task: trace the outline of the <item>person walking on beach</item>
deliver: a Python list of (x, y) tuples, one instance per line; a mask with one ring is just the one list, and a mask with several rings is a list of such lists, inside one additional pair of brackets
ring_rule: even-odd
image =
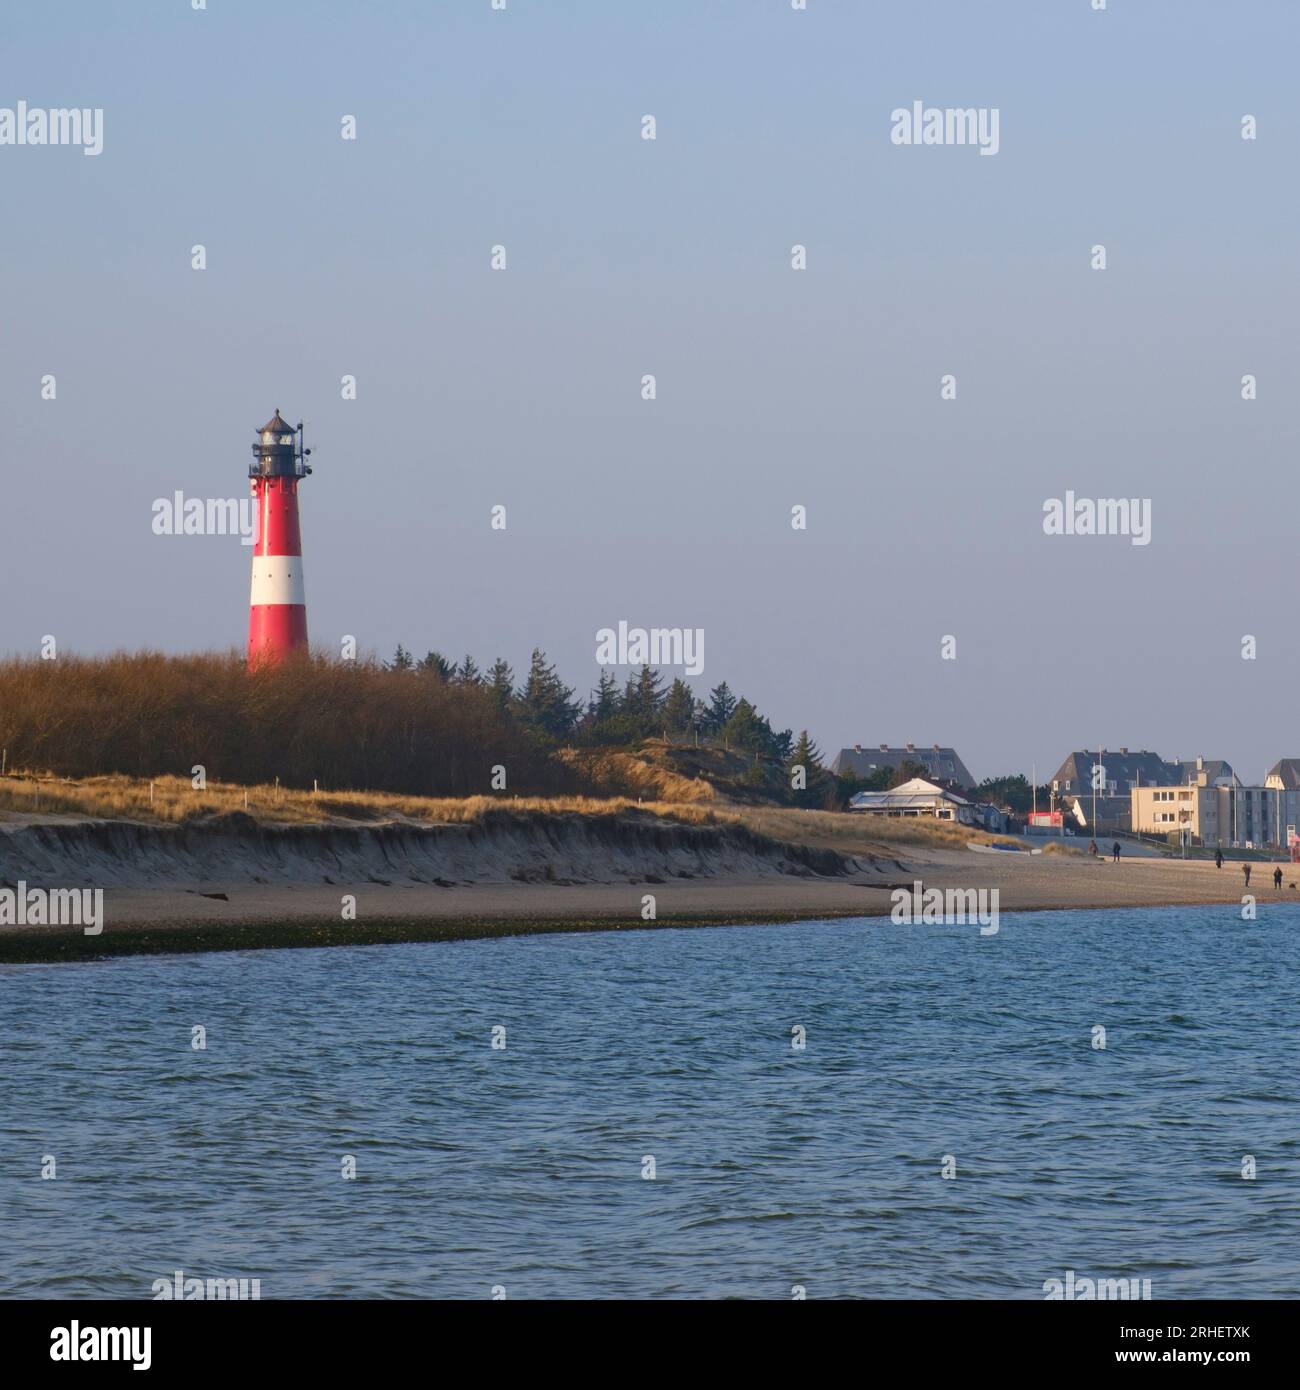
[(1221, 849), (1216, 849), (1215, 860), (1216, 868), (1221, 870), (1223, 863), (1223, 857)]
[(1243, 864), (1242, 867), (1244, 878), (1245, 886), (1249, 887), (1251, 872), (1251, 867), (1248, 862)]
[(1273, 876), (1275, 890), (1280, 891), (1282, 885), (1283, 873), (1280, 867), (1276, 867)]
[(1120, 861), (1121, 847), (1118, 841), (1115, 841), (1112, 846), (1113, 862), (1117, 863)]
[(1097, 857), (1099, 850), (1095, 838), (1090, 840), (1089, 853), (1093, 858)]

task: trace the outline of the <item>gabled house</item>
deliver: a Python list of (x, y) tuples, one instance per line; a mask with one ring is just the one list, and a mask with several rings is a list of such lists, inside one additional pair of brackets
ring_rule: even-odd
[(831, 770), (836, 775), (852, 774), (865, 780), (884, 767), (896, 772), (907, 761), (924, 768), (927, 778), (952, 784), (968, 790), (976, 786), (967, 768), (953, 748), (938, 745), (918, 746), (910, 743), (900, 747), (881, 744), (873, 747), (859, 744), (841, 750), (832, 763)]
[[(1121, 749), (1083, 749), (1069, 753), (1052, 778), (1053, 788), (1061, 802), (1071, 809), (1077, 803), (1088, 828), (1094, 833), (1129, 829), (1131, 824), (1131, 793), (1134, 788), (1173, 785), (1180, 780), (1180, 771), (1153, 751)], [(1094, 766), (1102, 769), (1097, 776), (1094, 826)]]

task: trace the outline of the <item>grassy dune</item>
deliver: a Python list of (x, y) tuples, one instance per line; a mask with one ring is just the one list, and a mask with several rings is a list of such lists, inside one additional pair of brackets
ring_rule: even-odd
[[(191, 818), (245, 811), (267, 823), (376, 822), (403, 820), (429, 824), (478, 820), (489, 808), (507, 806), (517, 810), (567, 811), (588, 814), (613, 814), (641, 803), (623, 798), (476, 796), (456, 798), (425, 797), (373, 792), (308, 792), (272, 785), (212, 783), (197, 791), (186, 777), (136, 779), (118, 775), (68, 779), (24, 772), (0, 778), (0, 811), (45, 815), (53, 813), (157, 823), (177, 823)], [(641, 809), (661, 813), (683, 811), (678, 818), (700, 823), (689, 808), (666, 802), (646, 803)]]
[(614, 816), (633, 811), (693, 825), (741, 824), (771, 838), (846, 853), (888, 854), (893, 846), (958, 847), (1004, 839), (954, 824), (917, 819), (897, 820), (823, 811), (730, 804), (720, 801), (628, 798), (476, 796), (456, 798), (377, 793), (301, 791), (283, 787), (209, 782), (204, 790), (195, 790), (188, 779), (174, 776), (140, 779), (117, 775), (73, 779), (23, 772), (0, 777), (0, 816), (23, 819), (30, 815), (65, 815), (163, 824), (244, 811), (263, 822), (288, 824), (405, 822), (424, 825), (475, 822), (491, 809), (506, 807), (518, 812), (571, 813), (592, 816)]
[(769, 836), (852, 854), (865, 845), (876, 851), (895, 845), (961, 848), (971, 843), (980, 844), (1000, 843), (1021, 845), (1020, 840), (966, 827), (955, 823), (923, 818), (891, 818), (853, 813), (756, 806), (734, 808), (724, 813), (735, 815), (754, 830)]

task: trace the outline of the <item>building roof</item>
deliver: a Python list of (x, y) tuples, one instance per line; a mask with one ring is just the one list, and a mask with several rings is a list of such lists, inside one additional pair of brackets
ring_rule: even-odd
[(1266, 783), (1278, 783), (1284, 789), (1293, 789), (1300, 788), (1300, 759), (1294, 758), (1283, 758), (1273, 765), (1266, 776)]
[(1175, 760), (1171, 765), (1177, 772), (1177, 782), (1181, 785), (1197, 783), (1200, 773), (1205, 772), (1207, 786), (1234, 785), (1238, 780), (1231, 765), (1222, 759), (1197, 758), (1189, 760)]
[(965, 765), (952, 747), (906, 745), (902, 747), (883, 745), (872, 746), (859, 744), (851, 748), (842, 749), (833, 761), (831, 771), (837, 775), (852, 774), (864, 779), (884, 766), (897, 771), (906, 760), (924, 768), (928, 776), (969, 789), (975, 786), (974, 780)]
[(269, 432), (275, 434), (294, 433), (295, 429), (284, 420), (277, 408), (271, 420), (257, 430), (260, 435)]
[(1181, 785), (1184, 780), (1175, 765), (1168, 762), (1155, 753), (1145, 749), (1134, 751), (1122, 746), (1118, 749), (1100, 749), (1083, 750), (1071, 751), (1051, 779), (1060, 783), (1060, 789), (1074, 795), (1091, 791), (1092, 766), (1099, 761), (1104, 768), (1107, 782), (1115, 782), (1119, 793), (1126, 798), (1132, 786), (1162, 786)]
[(970, 804), (966, 799), (949, 790), (920, 778), (913, 778), (897, 787), (886, 791), (861, 791), (850, 799), (849, 806), (853, 809), (906, 809), (933, 805), (937, 801), (949, 802), (954, 805), (965, 806)]

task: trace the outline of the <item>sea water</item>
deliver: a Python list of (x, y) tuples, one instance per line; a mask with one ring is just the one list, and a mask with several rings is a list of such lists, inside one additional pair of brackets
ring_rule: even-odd
[(1000, 932), (864, 920), (731, 928), (634, 930), (442, 943), (125, 958), (0, 970), (0, 1296), (153, 1297), (155, 1281), (259, 1279), (262, 1297), (1043, 1297), (1054, 1279), (1149, 1280), (1153, 1297), (1300, 1297), (1296, 1188), (1300, 1173), (1300, 908), (1262, 903), (1258, 920), (1244, 923), (1232, 906), (1002, 914)]

